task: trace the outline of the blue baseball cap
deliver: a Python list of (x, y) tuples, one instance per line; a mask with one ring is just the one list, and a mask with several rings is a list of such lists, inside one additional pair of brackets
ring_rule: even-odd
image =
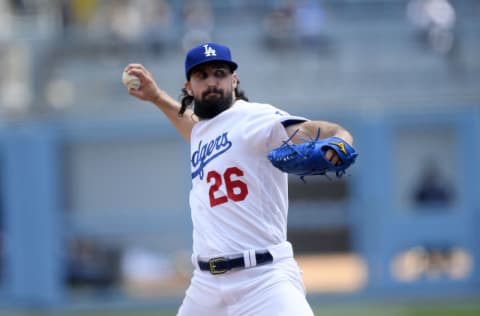
[(238, 65), (232, 60), (231, 55), (230, 49), (228, 47), (215, 43), (205, 43), (191, 49), (187, 54), (185, 62), (185, 74), (188, 81), (190, 78), (190, 73), (193, 68), (201, 64), (213, 61), (221, 61), (225, 62), (230, 65), (232, 72), (238, 68)]

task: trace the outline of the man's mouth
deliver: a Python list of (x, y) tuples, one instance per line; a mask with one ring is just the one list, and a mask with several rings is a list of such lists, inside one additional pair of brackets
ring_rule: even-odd
[(220, 96), (222, 96), (222, 93), (219, 91), (209, 91), (205, 93), (204, 97), (215, 96), (215, 95)]

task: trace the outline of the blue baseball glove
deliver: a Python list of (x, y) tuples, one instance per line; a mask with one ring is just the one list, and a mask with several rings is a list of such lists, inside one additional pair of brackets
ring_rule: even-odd
[[(284, 172), (297, 175), (302, 178), (309, 175), (327, 175), (327, 172), (335, 172), (336, 176), (340, 177), (344, 175), (346, 170), (355, 160), (358, 155), (354, 148), (343, 140), (337, 137), (331, 137), (319, 140), (320, 131), (314, 140), (305, 140), (306, 142), (302, 144), (288, 144), (289, 140), (293, 137), (293, 135), (281, 146), (268, 152), (268, 158), (274, 166)], [(334, 165), (325, 158), (325, 154), (328, 149), (332, 149), (337, 154), (341, 161), (340, 165)]]

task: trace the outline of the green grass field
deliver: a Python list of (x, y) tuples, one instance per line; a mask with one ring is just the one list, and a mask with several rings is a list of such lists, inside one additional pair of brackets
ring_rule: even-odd
[[(476, 300), (460, 301), (447, 301), (424, 303), (368, 303), (367, 302), (343, 304), (325, 304), (325, 307), (317, 307), (315, 310), (315, 316), (480, 316), (480, 299)], [(0, 311), (0, 316), (175, 316), (175, 310), (167, 311), (151, 309), (151, 310), (118, 310), (88, 310), (66, 311), (44, 311), (24, 310), (26, 311), (6, 310)]]

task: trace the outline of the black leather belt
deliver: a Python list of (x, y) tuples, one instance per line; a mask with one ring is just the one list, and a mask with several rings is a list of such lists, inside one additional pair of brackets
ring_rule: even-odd
[[(242, 254), (228, 257), (221, 257), (213, 258), (207, 261), (203, 261), (199, 260), (198, 263), (200, 270), (204, 271), (208, 271), (212, 274), (222, 274), (232, 269), (237, 268), (244, 268), (245, 266), (244, 258)], [(256, 265), (260, 265), (269, 263), (273, 262), (273, 257), (270, 252), (266, 251), (261, 252), (256, 252), (255, 255), (256, 261)]]

